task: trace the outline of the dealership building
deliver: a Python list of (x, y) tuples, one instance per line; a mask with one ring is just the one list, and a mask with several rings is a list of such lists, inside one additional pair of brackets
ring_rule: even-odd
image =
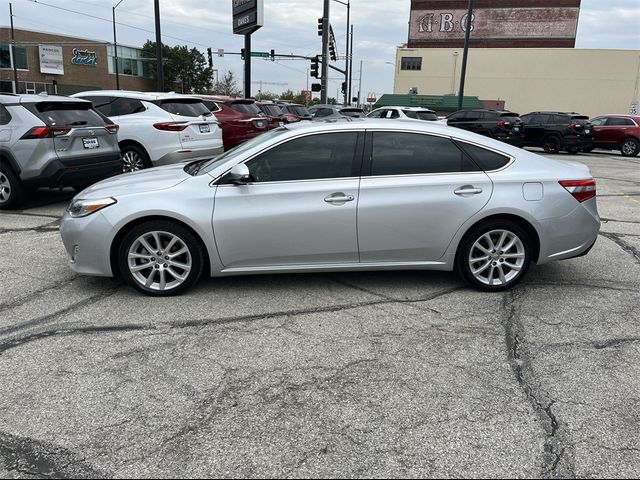
[[(11, 30), (3, 26), (0, 30), (0, 92), (9, 93), (39, 93), (45, 91), (51, 94), (55, 93), (66, 95), (88, 90), (105, 89), (116, 89), (115, 53), (113, 44), (104, 42), (20, 29), (14, 29), (16, 46), (15, 55), (11, 46)], [(150, 64), (143, 56), (141, 49), (118, 45), (118, 80), (121, 89), (132, 90), (155, 90), (156, 82), (152, 80)], [(14, 63), (18, 79), (17, 86), (14, 80)]]
[[(575, 41), (581, 0), (474, 0), (467, 69), (465, 80), (465, 96), (475, 96), (481, 99), (504, 102), (505, 108), (522, 114), (538, 110), (574, 111), (592, 116), (608, 113), (627, 113), (638, 108), (640, 84), (640, 50), (575, 49)], [(414, 103), (419, 104), (420, 95), (455, 95), (459, 90), (468, 0), (412, 0), (408, 42), (397, 50), (394, 94), (405, 94), (415, 88), (418, 94)]]

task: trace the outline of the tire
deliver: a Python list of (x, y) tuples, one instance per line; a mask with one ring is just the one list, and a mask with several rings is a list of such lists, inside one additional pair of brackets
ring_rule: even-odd
[(633, 157), (637, 156), (640, 152), (640, 143), (637, 139), (633, 138), (627, 138), (623, 140), (620, 150), (622, 155), (626, 157)]
[[(147, 222), (133, 227), (125, 236), (118, 250), (117, 257), (119, 269), (125, 281), (136, 289), (150, 296), (172, 296), (181, 294), (195, 284), (201, 275), (203, 268), (203, 251), (196, 237), (186, 228), (170, 221), (158, 220)], [(165, 251), (168, 245), (170, 250)], [(160, 249), (157, 248), (160, 241)]]
[(581, 150), (585, 153), (589, 153), (593, 151), (594, 149), (594, 147), (583, 147)]
[[(474, 227), (465, 235), (460, 243), (456, 257), (456, 271), (468, 284), (481, 291), (497, 292), (509, 289), (519, 282), (526, 273), (531, 262), (532, 242), (526, 231), (517, 224), (508, 220), (491, 220)], [(502, 240), (502, 245), (509, 247), (501, 256), (499, 247)]]
[(551, 154), (555, 154), (559, 152), (560, 148), (560, 141), (558, 137), (553, 135), (551, 135), (544, 138), (542, 146), (545, 152)]
[(126, 144), (120, 147), (123, 161), (123, 173), (132, 172), (151, 167), (152, 165), (148, 155), (144, 149), (134, 144)]
[(26, 190), (19, 178), (8, 163), (4, 161), (0, 163), (0, 209), (15, 209), (23, 203), (26, 197)]

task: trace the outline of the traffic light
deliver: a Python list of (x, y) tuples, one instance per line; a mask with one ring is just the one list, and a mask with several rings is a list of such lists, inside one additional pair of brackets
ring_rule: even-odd
[(347, 83), (345, 80), (343, 83), (342, 81), (341, 90), (343, 95), (346, 95), (347, 91)]
[(318, 18), (318, 36), (323, 36), (324, 28), (324, 18)]
[(212, 68), (213, 66), (212, 52), (212, 48), (210, 46), (208, 49), (207, 47), (208, 61), (209, 67)]
[(329, 51), (330, 57), (332, 61), (336, 61), (337, 59), (336, 51), (335, 47), (335, 43), (333, 41), (329, 43)]
[(245, 60), (245, 50), (243, 47), (241, 50), (241, 59), (244, 60)]
[(319, 78), (319, 56), (316, 55), (316, 56), (311, 59), (311, 71), (310, 75), (315, 78)]
[(271, 61), (275, 61), (275, 51), (276, 50), (272, 49), (270, 51), (270, 57)]
[(322, 87), (320, 83), (312, 83), (311, 88), (313, 93), (314, 92), (320, 92), (322, 89)]

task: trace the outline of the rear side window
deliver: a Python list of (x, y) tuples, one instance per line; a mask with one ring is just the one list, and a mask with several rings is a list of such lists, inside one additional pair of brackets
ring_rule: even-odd
[(549, 123), (561, 124), (565, 124), (570, 122), (570, 117), (567, 115), (551, 115), (552, 119), (553, 120)]
[(635, 124), (631, 119), (625, 118), (609, 118), (606, 122), (607, 127), (608, 126), (635, 126)]
[(35, 105), (35, 109), (39, 117), (49, 126), (104, 126), (105, 123), (101, 116), (92, 109), (91, 103), (85, 102), (80, 103), (68, 102), (42, 102)]
[(111, 108), (109, 116), (120, 116), (133, 114), (146, 111), (146, 109), (140, 100), (129, 98), (123, 97), (119, 97), (115, 98), (111, 104)]
[(450, 139), (428, 135), (399, 132), (373, 132), (371, 175), (378, 176), (447, 173), (455, 173), (479, 170)]
[(6, 125), (10, 122), (11, 118), (11, 116), (7, 109), (3, 106), (5, 105), (0, 105), (0, 125)]
[(253, 103), (243, 103), (239, 102), (237, 103), (231, 103), (230, 106), (232, 109), (238, 112), (250, 115), (259, 115), (261, 112), (259, 108)]
[(462, 142), (458, 142), (458, 144), (475, 162), (483, 171), (490, 171), (502, 168), (508, 164), (510, 160), (510, 158), (506, 156), (480, 147)]
[(211, 111), (202, 101), (198, 100), (193, 101), (188, 99), (182, 99), (178, 100), (169, 100), (161, 101), (159, 107), (171, 114), (189, 117), (201, 117), (204, 115), (210, 115)]

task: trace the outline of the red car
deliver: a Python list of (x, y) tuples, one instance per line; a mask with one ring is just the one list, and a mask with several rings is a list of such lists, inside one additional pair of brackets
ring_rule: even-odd
[[(623, 156), (630, 157), (637, 156), (640, 152), (640, 116), (636, 115), (614, 114), (597, 117), (591, 120), (593, 127), (593, 148), (597, 148), (611, 150), (620, 150)], [(593, 150), (591, 148), (585, 151)]]
[(253, 99), (239, 99), (228, 97), (198, 95), (213, 114), (219, 122), (222, 129), (224, 149), (227, 150), (236, 146), (243, 142), (263, 133), (269, 129), (269, 120), (258, 107)]
[(286, 124), (300, 121), (300, 118), (294, 115), (286, 113), (283, 110), (279, 105), (271, 101), (257, 101), (256, 104), (269, 120), (269, 129), (277, 128), (282, 124)]

